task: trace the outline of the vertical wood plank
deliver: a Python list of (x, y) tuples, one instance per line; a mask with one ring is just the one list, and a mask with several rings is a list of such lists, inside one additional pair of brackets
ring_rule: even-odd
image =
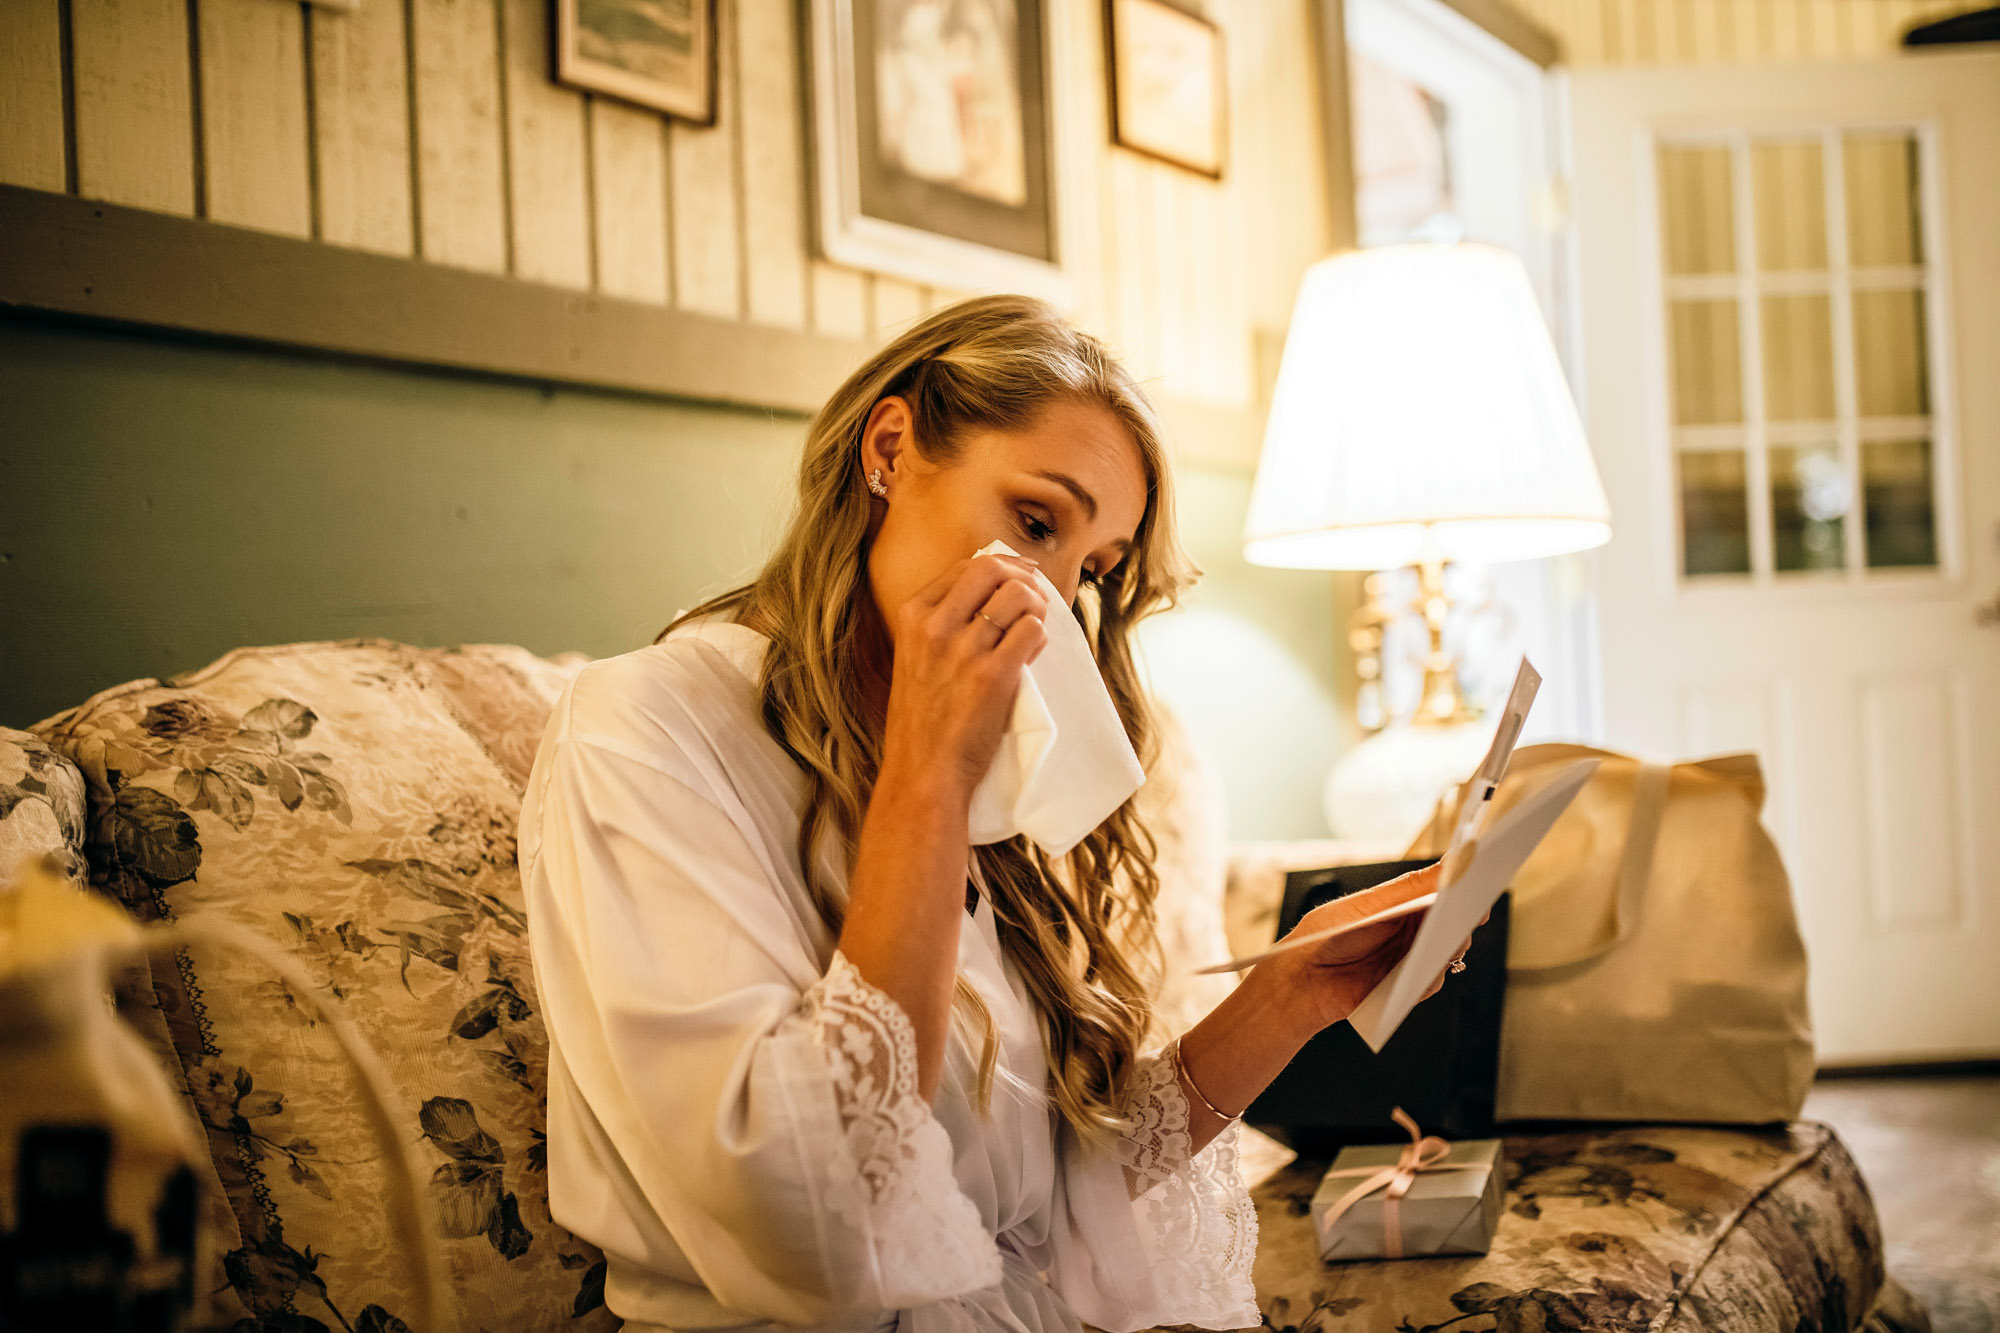
[(312, 234), (302, 12), (299, 7), (262, 0), (202, 0), (197, 9), (201, 99), (202, 162), (205, 178), (206, 215), (215, 221), (296, 236)]
[(795, 23), (795, 5), (752, 2), (739, 7), (736, 60), (742, 143), (743, 221), (747, 313), (753, 323), (803, 329), (807, 319), (806, 230), (799, 51), (801, 38)]
[(877, 343), (886, 342), (901, 334), (924, 313), (920, 289), (916, 284), (878, 274), (873, 279), (873, 301), (871, 313), (871, 335)]
[(815, 258), (810, 264), (812, 323), (815, 332), (840, 337), (867, 338), (870, 332), (865, 274)]
[(513, 274), (521, 279), (575, 288), (587, 288), (591, 282), (589, 202), (585, 178), (586, 152), (583, 95), (552, 83), (549, 77), (549, 6), (545, 0), (502, 0), (503, 13), (508, 205), (513, 241)]
[(669, 301), (666, 137), (658, 114), (603, 98), (590, 99), (589, 116), (598, 288), (605, 293), (663, 305)]
[[(1102, 6), (1087, 2), (1052, 6), (1051, 20), (1057, 41), (1071, 54), (1068, 118), (1058, 117), (1054, 133), (1067, 136), (1064, 149), (1072, 166), (1066, 178), (1057, 181), (1063, 192), (1062, 263), (1069, 274), (1074, 292), (1072, 317), (1080, 328), (1100, 337), (1110, 337), (1106, 307), (1107, 277), (1102, 248), (1103, 230), (1099, 213), (1106, 158), (1110, 152)], [(1234, 41), (1234, 32), (1225, 32), (1225, 42)]]
[(414, 57), (414, 97), (421, 256), (428, 260), (481, 271), (504, 272), (507, 267), (507, 230), (500, 104), (501, 84), (496, 0), (410, 0)]
[(316, 150), (319, 239), (333, 244), (400, 256), (412, 255), (415, 243), (410, 154), (410, 81), (403, 5), (395, 0), (374, 0), (345, 13), (313, 9), (308, 12), (312, 43), (313, 130)]
[(73, 85), (78, 193), (85, 197), (188, 216), (194, 213), (195, 199), (190, 45), (185, 0), (71, 0)]
[(1682, 0), (1689, 10), (1687, 27), (1692, 43), (1691, 59), (1699, 63), (1719, 63), (1730, 59), (1730, 53), (1724, 46), (1725, 36), (1733, 38), (1733, 30), (1723, 22), (1720, 12), (1721, 0)]
[(1658, 66), (1673, 63), (1682, 59), (1680, 33), (1681, 5), (1678, 0), (1644, 0), (1644, 5), (1649, 14), (1650, 21), (1647, 26), (1650, 33), (1647, 63)]
[(961, 289), (931, 286), (923, 289), (923, 313), (928, 314), (941, 310), (969, 297), (972, 293)]
[[(1805, 15), (1804, 0), (1770, 0), (1772, 15), (1772, 37), (1771, 54), (1773, 59), (1780, 60), (1798, 59), (1805, 53), (1801, 35), (1802, 19)], [(1808, 33), (1810, 29), (1808, 23), (1803, 26)]]
[(717, 124), (706, 128), (674, 120), (670, 125), (671, 221), (675, 303), (683, 308), (732, 319), (742, 314), (742, 238), (738, 196), (739, 178), (736, 140), (740, 118), (735, 100), (737, 0), (717, 0)]
[(1152, 161), (1141, 162), (1150, 203), (1145, 220), (1150, 233), (1153, 261), (1146, 279), (1154, 283), (1158, 296), (1156, 367), (1163, 378), (1162, 391), (1176, 397), (1191, 397), (1192, 365), (1198, 358), (1188, 279), (1188, 214), (1192, 205), (1187, 177), (1179, 169)]
[(67, 190), (67, 156), (64, 121), (59, 0), (0, 0), (0, 182), (54, 192)]
[(1605, 62), (1605, 20), (1603, 0), (1575, 0), (1569, 7), (1569, 27), (1560, 34), (1567, 52), (1565, 59), (1574, 66), (1596, 66)]
[(1879, 0), (1839, 0), (1845, 13), (1843, 54), (1853, 58), (1873, 54), (1875, 43), (1875, 25), (1881, 5)]
[(1826, 59), (1841, 55), (1840, 16), (1837, 0), (1810, 0), (1811, 37), (1805, 53), (1812, 59)]
[(1889, 0), (1883, 51), (1885, 55), (1894, 54), (1899, 48), (1902, 34), (1915, 25), (1923, 6), (1923, 0)]
[(1110, 158), (1107, 194), (1105, 254), (1112, 270), (1115, 341), (1128, 368), (1140, 379), (1155, 379), (1163, 372), (1159, 332), (1165, 316), (1154, 275), (1158, 271), (1152, 217), (1155, 205), (1150, 176), (1143, 160), (1130, 152), (1114, 151)]
[(1734, 33), (1732, 40), (1735, 57), (1740, 62), (1756, 61), (1767, 57), (1763, 45), (1763, 28), (1760, 11), (1763, 7), (1763, 0), (1732, 0), (1732, 18)]
[(1636, 63), (1635, 50), (1636, 6), (1637, 0), (1606, 0), (1607, 7), (1606, 63), (1615, 66), (1623, 66)]

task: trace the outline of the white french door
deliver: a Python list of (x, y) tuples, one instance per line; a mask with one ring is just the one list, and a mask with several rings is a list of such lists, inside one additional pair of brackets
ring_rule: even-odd
[(1784, 850), (1812, 959), (1814, 1020), (1823, 1063), (1856, 1063), (2000, 1055), (2000, 629), (1991, 613), (2000, 573), (2000, 54), (1946, 53), (1846, 64), (1579, 72), (1570, 76), (1575, 254), (1586, 420), (1614, 515), (1614, 539), (1596, 558), (1606, 743), (1665, 759), (1756, 749), (1771, 785), (1764, 820)]

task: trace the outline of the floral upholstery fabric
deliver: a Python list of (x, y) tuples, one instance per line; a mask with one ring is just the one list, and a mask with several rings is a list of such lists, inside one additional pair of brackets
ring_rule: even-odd
[(85, 813), (84, 783), (76, 767), (32, 733), (0, 727), (0, 887), (8, 883), (24, 860), (47, 860), (60, 873), (76, 880), (84, 877), (83, 849)]
[(1256, 1190), (1261, 1239), (1254, 1280), (1267, 1327), (1290, 1333), (1531, 1333), (1600, 1330), (1610, 1333), (1793, 1333), (1797, 1331), (1921, 1333), (1929, 1327), (1921, 1309), (1885, 1276), (1876, 1213), (1854, 1162), (1830, 1128), (1802, 1122), (1766, 1130), (1694, 1127), (1607, 1128), (1506, 1138), (1507, 1206), (1489, 1254), (1479, 1256), (1329, 1264), (1319, 1259), (1308, 1203), (1328, 1163), (1299, 1160)]
[[(527, 946), (514, 841), (522, 782), (555, 695), (586, 659), (574, 654), (552, 662), (499, 645), (428, 651), (378, 639), (237, 650), (195, 673), (115, 687), (37, 726), (49, 747), (74, 761), (87, 785), (89, 882), (146, 920), (220, 915), (287, 947), (333, 993), (388, 1066), (393, 1110), (429, 1179), (423, 1181), (463, 1329), (610, 1329), (600, 1254), (551, 1222), (543, 1183), (544, 1043)], [(170, 1052), (206, 1134), (214, 1171), (208, 1196), (220, 1326), (239, 1332), (404, 1328), (417, 1281), (408, 1257), (394, 1251), (383, 1211), (387, 1168), (330, 1038), (278, 980), (246, 962), (198, 949), (154, 970), (154, 1035)]]

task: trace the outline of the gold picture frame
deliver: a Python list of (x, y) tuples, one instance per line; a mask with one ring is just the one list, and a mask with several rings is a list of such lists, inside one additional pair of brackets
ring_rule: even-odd
[(717, 57), (716, 0), (552, 0), (554, 47), (552, 65), (554, 82), (640, 105), (697, 125), (712, 126), (716, 119)]
[(1112, 140), (1115, 144), (1213, 179), (1222, 179), (1227, 153), (1227, 72), (1221, 28), (1213, 21), (1163, 0), (1105, 0), (1107, 83)]

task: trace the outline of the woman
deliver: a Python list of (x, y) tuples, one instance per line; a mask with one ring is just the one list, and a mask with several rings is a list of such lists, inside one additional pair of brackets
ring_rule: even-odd
[[(804, 1325), (828, 1329), (1129, 1330), (1169, 1322), (1233, 1328), (1259, 1323), (1249, 1280), (1257, 1224), (1237, 1170), (1235, 1118), (1312, 1034), (1345, 1016), (1407, 949), (1412, 917), (1259, 963), (1177, 1046), (1142, 1052), (1155, 973), (1152, 843), (1125, 803), (1057, 864), (1024, 839), (969, 848), (968, 801), (996, 753), (1023, 670), (1047, 641), (1036, 569), (1071, 603), (1135, 749), (1149, 756), (1152, 730), (1129, 646), (1134, 623), (1173, 602), (1192, 574), (1174, 536), (1167, 468), (1151, 410), (1103, 347), (1032, 298), (996, 295), (941, 310), (882, 350), (837, 390), (810, 427), (790, 530), (755, 580), (678, 618), (652, 646), (589, 664), (557, 702), (535, 764), (519, 829), (533, 956), (550, 1042), (548, 1172), (554, 1218), (607, 1254), (606, 1303), (634, 1329)], [(1363, 915), (1433, 887), (1426, 872), (1309, 914), (1302, 931)], [(969, 555), (999, 538), (1022, 557)]]

